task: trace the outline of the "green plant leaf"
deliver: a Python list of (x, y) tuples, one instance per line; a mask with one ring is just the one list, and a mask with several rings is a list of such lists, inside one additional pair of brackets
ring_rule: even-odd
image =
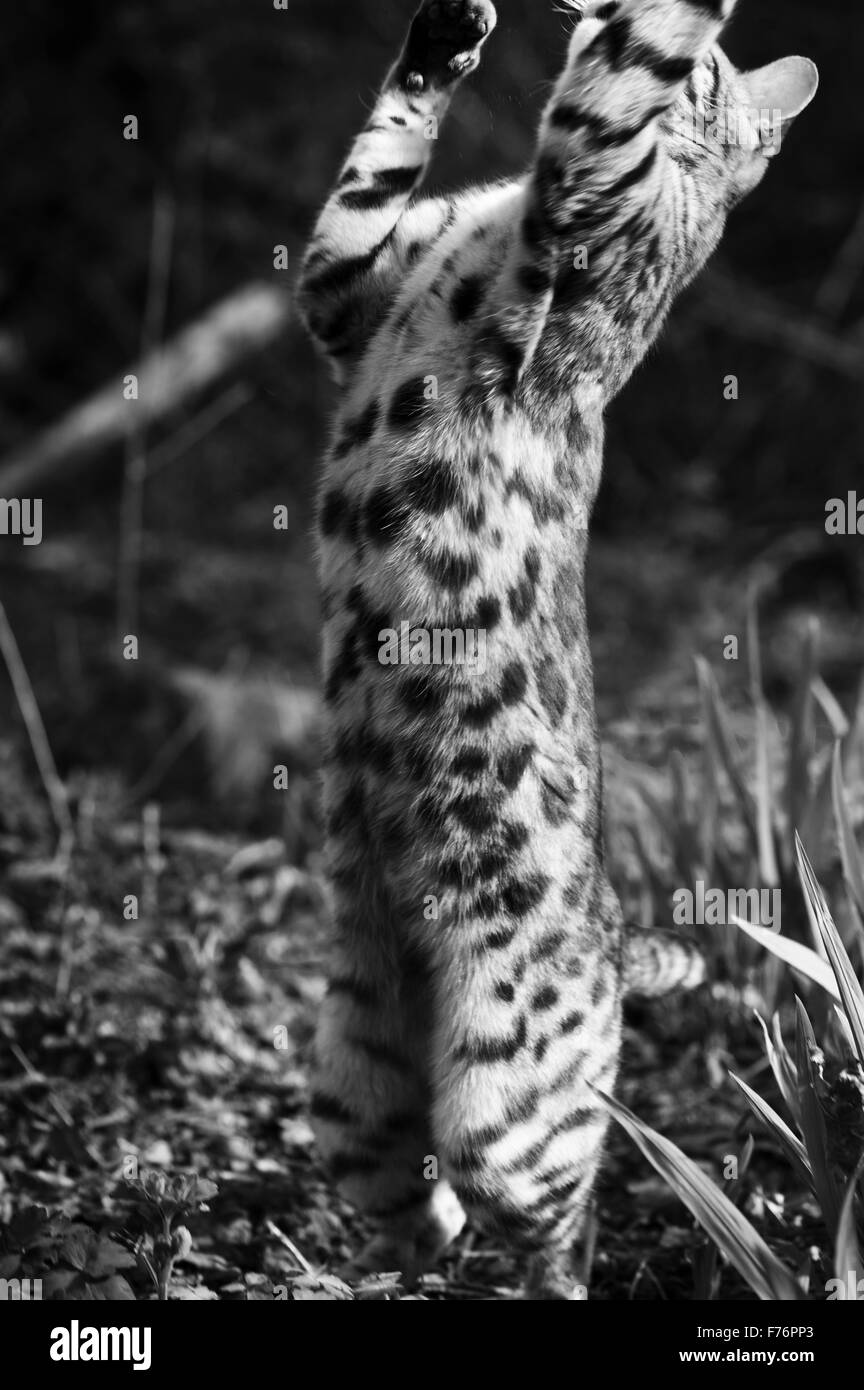
[(820, 1053), (809, 1017), (802, 1002), (796, 998), (797, 1016), (797, 1061), (799, 1081), (800, 1121), (814, 1186), (824, 1221), (833, 1239), (836, 1233), (840, 1211), (840, 1200), (829, 1157), (826, 1125), (819, 1096), (820, 1079), (815, 1059), (816, 1054)]
[(763, 1033), (763, 1040), (767, 1057), (777, 1084), (786, 1106), (796, 1123), (799, 1119), (797, 1090), (798, 1086), (797, 1072), (781, 1037), (779, 1015), (775, 1014), (772, 1023), (774, 1030), (773, 1039), (764, 1019), (757, 1011), (755, 1015)]
[(720, 838), (719, 826), (720, 804), (719, 760), (714, 740), (709, 735), (706, 728), (701, 757), (702, 769), (702, 780), (701, 793), (698, 799), (698, 826), (701, 856), (707, 879), (713, 877), (717, 861)]
[(21, 1249), (29, 1249), (47, 1235), (52, 1234), (47, 1209), (36, 1206), (29, 1206), (14, 1215), (6, 1228), (6, 1244)]
[(351, 1301), (355, 1298), (350, 1288), (335, 1276), (321, 1275), (301, 1275), (291, 1281), (291, 1300), (296, 1301)]
[(43, 1296), (46, 1301), (54, 1300), (58, 1301), (65, 1300), (68, 1296), (68, 1289), (80, 1278), (77, 1273), (71, 1270), (55, 1269), (46, 1273), (42, 1276), (43, 1282)]
[(835, 925), (800, 839), (796, 835), (796, 850), (799, 874), (804, 888), (806, 904), (811, 923), (823, 941), (830, 964), (835, 976), (840, 998), (853, 1034), (859, 1062), (864, 1066), (864, 993), (854, 971), (851, 961)]
[(831, 727), (835, 740), (844, 740), (850, 732), (849, 722), (838, 702), (821, 677), (815, 676), (812, 685), (812, 691)]
[[(854, 1205), (858, 1183), (864, 1170), (864, 1158), (862, 1158), (849, 1182), (840, 1212), (833, 1264), (836, 1277), (846, 1284), (847, 1280), (857, 1289), (864, 1277), (864, 1269), (854, 1215)], [(864, 1293), (860, 1299), (864, 1301)]]
[(760, 1299), (768, 1301), (796, 1301), (802, 1297), (799, 1287), (791, 1273), (773, 1253), (755, 1229), (722, 1192), (680, 1149), (641, 1121), (625, 1107), (604, 1093), (598, 1092), (614, 1117), (623, 1127), (658, 1173), (664, 1178), (724, 1255), (734, 1266)]
[(805, 1147), (771, 1106), (766, 1102), (745, 1082), (735, 1074), (730, 1072), (731, 1078), (741, 1090), (755, 1115), (775, 1137), (800, 1176), (809, 1187), (814, 1188), (813, 1175)]
[(697, 1301), (712, 1301), (716, 1299), (720, 1279), (720, 1275), (717, 1246), (708, 1239), (692, 1254), (692, 1261), (694, 1284), (694, 1296)]
[(706, 736), (711, 742), (716, 762), (721, 765), (736, 796), (739, 810), (755, 850), (759, 844), (752, 798), (741, 770), (741, 756), (733, 747), (733, 740), (726, 713), (714, 675), (706, 661), (702, 657), (695, 659), (702, 702)]
[(842, 773), (841, 746), (839, 742), (835, 744), (832, 767), (832, 789), (835, 817), (844, 876), (853, 900), (860, 914), (864, 916), (864, 869), (859, 848), (852, 827), (845, 800)]
[(857, 1288), (864, 1275), (864, 1269), (857, 1237), (854, 1209), (857, 1184), (864, 1170), (864, 1157), (862, 1157), (846, 1189), (839, 1218), (835, 1248), (835, 1276), (846, 1284), (847, 1280)]
[(692, 798), (687, 772), (686, 762), (680, 750), (675, 749), (670, 758), (670, 772), (672, 780), (673, 806), (676, 813), (675, 858), (683, 870), (682, 879), (685, 884), (707, 876), (708, 872), (702, 853), (702, 845), (697, 825), (692, 816)]
[(841, 1002), (841, 996), (835, 976), (829, 964), (821, 959), (812, 949), (798, 942), (767, 929), (750, 924), (734, 914), (730, 914), (730, 922), (784, 962), (821, 987), (837, 1001)]
[(97, 1280), (114, 1273), (118, 1270), (135, 1267), (137, 1262), (133, 1254), (115, 1241), (105, 1236), (98, 1238), (87, 1261), (86, 1272), (88, 1276)]
[(754, 706), (756, 725), (756, 820), (759, 867), (762, 883), (775, 887), (780, 881), (774, 836), (774, 814), (771, 778), (771, 757), (768, 730), (768, 708), (763, 694), (759, 645), (757, 602), (755, 593), (751, 591), (748, 606), (747, 626), (751, 697)]
[(95, 1254), (98, 1243), (98, 1237), (86, 1226), (76, 1224), (69, 1229), (61, 1245), (59, 1254), (62, 1261), (76, 1270), (83, 1273), (87, 1269), (89, 1261)]
[(108, 1279), (95, 1282), (87, 1282), (86, 1287), (88, 1298), (95, 1301), (136, 1301), (134, 1293), (126, 1279), (121, 1275), (113, 1275)]
[(855, 1039), (848, 1019), (842, 1008), (839, 1004), (834, 1004), (834, 1010), (836, 1022), (842, 1033), (844, 1042), (848, 1049), (849, 1056), (854, 1057), (856, 1050)]
[(822, 865), (833, 864), (836, 836), (834, 829), (831, 783), (832, 779), (831, 757), (823, 748), (817, 761), (818, 765), (814, 775), (814, 785), (810, 798), (802, 809), (797, 825), (798, 831), (805, 843), (815, 847), (818, 863)]
[(803, 809), (810, 801), (811, 785), (810, 769), (814, 740), (814, 700), (813, 685), (816, 674), (819, 627), (817, 620), (811, 620), (807, 625), (803, 646), (801, 666), (793, 706), (792, 725), (788, 744), (786, 764), (786, 814), (788, 827), (798, 827)]

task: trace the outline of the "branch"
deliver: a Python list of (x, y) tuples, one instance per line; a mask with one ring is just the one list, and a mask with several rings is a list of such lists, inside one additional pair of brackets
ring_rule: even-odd
[(235, 369), (243, 360), (267, 347), (284, 334), (293, 312), (289, 294), (268, 284), (250, 284), (235, 293), (129, 370), (138, 377), (138, 401), (125, 400), (121, 375), (0, 463), (0, 497), (28, 495), (72, 460), (127, 439), (134, 428), (146, 429)]
[(58, 862), (65, 863), (74, 839), (74, 826), (65, 787), (59, 775), (36, 698), (16, 640), (2, 603), (0, 603), (0, 652), (5, 662), (60, 837), (57, 855)]
[(700, 317), (725, 328), (729, 333), (775, 347), (856, 380), (864, 379), (864, 353), (858, 345), (833, 333), (817, 320), (798, 313), (750, 285), (743, 287), (734, 279), (715, 271), (703, 277), (701, 297), (693, 304), (693, 312)]

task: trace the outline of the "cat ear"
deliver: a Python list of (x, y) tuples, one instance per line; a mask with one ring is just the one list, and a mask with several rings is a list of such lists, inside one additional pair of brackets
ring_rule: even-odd
[(818, 70), (810, 59), (795, 56), (778, 60), (760, 69), (742, 74), (750, 108), (759, 112), (764, 122), (776, 123), (776, 113), (780, 112), (780, 130), (784, 133), (793, 119), (807, 107), (815, 95), (819, 84)]

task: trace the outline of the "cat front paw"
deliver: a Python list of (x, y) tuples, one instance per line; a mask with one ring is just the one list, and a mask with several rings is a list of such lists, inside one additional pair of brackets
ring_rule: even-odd
[(497, 24), (497, 13), (491, 0), (425, 0), (412, 23), (402, 65), (402, 79), (406, 89), (420, 92), (430, 86), (447, 86), (476, 69), (480, 60), (480, 49)]

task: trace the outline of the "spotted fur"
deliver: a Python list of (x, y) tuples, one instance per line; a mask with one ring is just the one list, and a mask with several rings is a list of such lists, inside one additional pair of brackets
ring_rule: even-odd
[[(603, 860), (601, 772), (584, 596), (587, 525), (601, 476), (604, 410), (654, 341), (672, 301), (717, 245), (730, 207), (761, 178), (770, 152), (754, 125), (737, 145), (718, 152), (693, 137), (681, 118), (753, 99), (715, 42), (736, 0), (631, 0), (577, 5), (568, 62), (543, 119), (534, 165), (523, 179), (440, 198), (416, 200), (448, 102), (497, 21), (490, 0), (424, 0), (403, 50), (317, 224), (305, 262), (299, 297), (309, 328), (331, 358), (344, 385), (322, 484), (319, 517), (327, 720), (324, 791), (336, 924), (336, 963), (319, 1025), (314, 1113), (322, 1146), (341, 1189), (381, 1226), (367, 1262), (415, 1274), (461, 1228), (464, 1208), (530, 1255), (528, 1297), (570, 1297), (572, 1248), (585, 1218), (607, 1123), (597, 1092), (616, 1083), (624, 976), (649, 995), (695, 974), (692, 953), (627, 939)], [(382, 666), (378, 658), (382, 634), (406, 621), (414, 629), (484, 629), (488, 638), (487, 666)], [(788, 60), (772, 90), (783, 90), (786, 117), (797, 113), (813, 74), (804, 60)]]

